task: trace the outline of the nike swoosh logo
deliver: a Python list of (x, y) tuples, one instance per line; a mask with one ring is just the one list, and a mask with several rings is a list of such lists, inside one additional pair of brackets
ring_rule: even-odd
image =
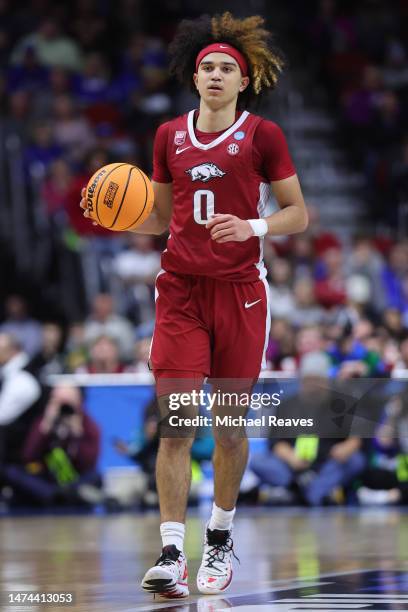
[(190, 145), (181, 149), (178, 147), (176, 150), (176, 154), (179, 154), (186, 150), (190, 148), (191, 147)]
[(245, 307), (246, 309), (250, 308), (261, 301), (263, 300), (261, 299), (259, 299), (255, 301), (250, 303), (246, 302), (245, 303)]
[(228, 46), (220, 45), (219, 44), (220, 48), (228, 48)]

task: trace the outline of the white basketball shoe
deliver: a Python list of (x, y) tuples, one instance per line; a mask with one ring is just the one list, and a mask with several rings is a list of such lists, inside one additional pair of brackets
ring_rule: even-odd
[(160, 596), (167, 599), (176, 599), (188, 597), (189, 593), (188, 584), (188, 576), (187, 563), (185, 555), (177, 549), (175, 545), (170, 545), (162, 548), (162, 554), (156, 562), (154, 566), (147, 571), (141, 583), (142, 588), (149, 592)]
[(232, 578), (232, 556), (236, 557), (233, 551), (232, 531), (210, 530), (206, 526), (206, 531), (204, 543), (204, 548), (202, 562), (197, 575), (197, 587), (200, 592), (204, 594), (218, 594), (224, 592), (230, 585)]

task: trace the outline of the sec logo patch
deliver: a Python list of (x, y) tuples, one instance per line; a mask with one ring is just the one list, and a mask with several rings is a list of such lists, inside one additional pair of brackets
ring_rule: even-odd
[(238, 154), (240, 149), (238, 144), (234, 143), (230, 143), (227, 148), (227, 152), (231, 155), (235, 155)]

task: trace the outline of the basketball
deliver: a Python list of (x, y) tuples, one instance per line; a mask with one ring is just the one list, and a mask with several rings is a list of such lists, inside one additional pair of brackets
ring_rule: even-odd
[(151, 213), (154, 199), (153, 188), (149, 178), (137, 167), (127, 163), (113, 163), (102, 167), (91, 177), (86, 188), (86, 198), (87, 206), (91, 216), (97, 223), (106, 228), (115, 231), (125, 231), (134, 229), (143, 223)]

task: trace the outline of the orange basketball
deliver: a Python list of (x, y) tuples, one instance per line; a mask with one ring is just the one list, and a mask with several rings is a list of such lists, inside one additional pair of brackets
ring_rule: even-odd
[(146, 175), (138, 167), (125, 163), (113, 163), (100, 168), (91, 178), (88, 183), (85, 196), (90, 215), (102, 226), (110, 230), (119, 231), (131, 230), (142, 224), (151, 213), (154, 197), (152, 184)]

